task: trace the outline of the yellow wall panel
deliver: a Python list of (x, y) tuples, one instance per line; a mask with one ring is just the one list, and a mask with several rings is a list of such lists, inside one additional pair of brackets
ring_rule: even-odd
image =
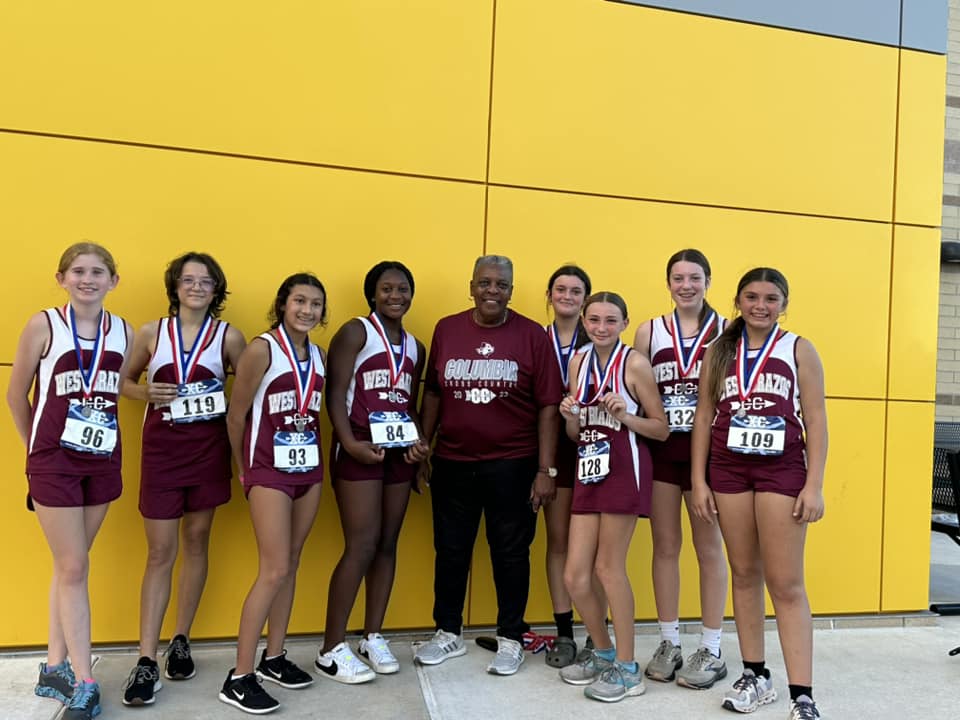
[(498, 5), (490, 169), (492, 182), (649, 198), (875, 219), (890, 221), (893, 183), (897, 49), (796, 32), (594, 0), (516, 0)]
[(823, 520), (811, 526), (807, 536), (805, 571), (811, 607), (815, 614), (870, 613), (879, 611), (883, 528), (883, 465), (882, 444), (885, 410), (883, 402), (827, 399), (829, 447), (824, 486), (825, 514)]
[(885, 612), (913, 611), (926, 609), (928, 603), (929, 582), (930, 527), (933, 430), (935, 407), (934, 403), (902, 402), (888, 402), (887, 407), (886, 452), (883, 531), (882, 542), (883, 564), (881, 610)]
[(937, 317), (939, 278), (940, 229), (922, 228), (894, 225), (891, 319), (890, 370), (888, 398), (900, 400), (934, 400), (937, 351)]
[[(573, 259), (589, 271), (595, 290), (610, 289), (623, 294), (631, 315), (631, 326), (672, 309), (665, 279), (665, 263), (673, 251), (694, 246), (705, 252), (713, 267), (713, 283), (708, 299), (723, 314), (731, 316), (737, 281), (745, 271), (764, 264), (783, 270), (790, 284), (791, 296), (783, 327), (810, 337), (824, 360), (828, 396), (882, 398), (885, 391), (886, 367), (888, 287), (875, 279), (889, 277), (890, 228), (881, 224), (834, 220), (492, 187), (488, 211), (488, 251), (511, 254), (516, 266), (514, 305), (520, 310), (546, 323), (545, 285), (553, 269)], [(823, 318), (836, 317), (838, 305), (870, 308), (870, 312), (858, 313), (856, 323), (823, 322)], [(851, 268), (874, 282), (851, 283)], [(850, 347), (870, 349), (855, 357)]]
[(492, 17), (492, 0), (421, 0), (399, 3), (382, 0), (357, 0), (345, 3), (299, 1), (274, 4), (217, 1), (200, 4), (178, 0), (151, 7), (112, 0), (89, 7), (59, 0), (39, 10), (30, 5), (6, 6), (0, 29), (0, 65), (7, 69), (0, 79), (0, 127), (106, 138), (425, 174), (482, 179), (485, 165)]
[[(431, 280), (420, 283), (409, 321), (410, 329), (427, 343), (436, 320), (447, 311), (446, 298), (468, 299), (467, 288), (473, 260), (482, 250), (483, 187), (472, 184), (438, 181), (92, 143), (0, 134), (0, 155), (17, 173), (0, 173), (0, 192), (6, 207), (0, 215), (0, 237), (8, 238), (12, 262), (26, 270), (16, 276), (8, 315), (19, 330), (30, 315), (45, 306), (64, 302), (64, 295), (53, 279), (59, 255), (68, 244), (85, 238), (101, 242), (112, 251), (119, 265), (121, 282), (106, 302), (137, 327), (167, 310), (161, 275), (168, 260), (189, 249), (209, 250), (223, 265), (232, 291), (224, 316), (249, 335), (264, 330), (268, 310), (281, 279), (294, 272), (312, 269), (324, 283), (329, 295), (330, 328), (320, 341), (326, 345), (334, 329), (351, 316), (368, 310), (362, 296), (363, 274), (385, 256), (405, 261), (415, 275)], [(7, 332), (0, 340), (0, 361), (11, 362), (17, 336)]]
[(939, 226), (941, 221), (943, 172), (946, 56), (909, 50), (901, 50), (899, 111), (898, 118), (895, 217), (895, 222)]

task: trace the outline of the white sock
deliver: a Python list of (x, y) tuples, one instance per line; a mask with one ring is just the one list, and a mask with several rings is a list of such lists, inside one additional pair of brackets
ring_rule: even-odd
[(722, 628), (714, 629), (703, 626), (701, 636), (701, 646), (706, 648), (716, 657), (720, 657), (720, 648)]
[(659, 622), (661, 640), (665, 640), (670, 641), (675, 647), (680, 647), (680, 628), (679, 621), (677, 618), (676, 620), (664, 622)]

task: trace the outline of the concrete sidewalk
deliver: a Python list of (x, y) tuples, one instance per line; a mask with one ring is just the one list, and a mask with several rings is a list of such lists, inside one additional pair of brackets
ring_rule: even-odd
[[(724, 634), (723, 653), (729, 664), (729, 676), (707, 692), (647, 681), (646, 695), (609, 705), (585, 699), (580, 688), (564, 684), (539, 655), (527, 654), (525, 664), (514, 677), (489, 676), (484, 670), (492, 655), (469, 640), (467, 655), (427, 669), (412, 665), (413, 645), (428, 636), (394, 636), (390, 644), (401, 663), (401, 672), (358, 686), (346, 686), (318, 676), (313, 686), (296, 692), (268, 684), (268, 690), (283, 704), (272, 718), (353, 718), (446, 720), (539, 719), (548, 715), (554, 720), (589, 718), (677, 717), (689, 720), (735, 717), (719, 705), (724, 692), (741, 671), (733, 624)], [(960, 644), (960, 618), (922, 615), (905, 617), (877, 617), (815, 621), (815, 693), (824, 719), (949, 717), (956, 713), (960, 657), (948, 658), (947, 651)], [(207, 719), (248, 717), (244, 713), (217, 700), (217, 692), (235, 658), (233, 645), (196, 643), (193, 648), (199, 675), (186, 683), (165, 680), (153, 706), (127, 708), (120, 703), (124, 683), (137, 658), (135, 649), (101, 650), (95, 671), (103, 692), (103, 717), (142, 720), (149, 718)], [(32, 695), (41, 653), (0, 655), (0, 717), (4, 720), (53, 720), (62, 712), (57, 702)], [(787, 718), (789, 705), (782, 657), (773, 624), (767, 634), (767, 660), (781, 699), (757, 711), (755, 718)], [(287, 643), (290, 658), (311, 671), (317, 647), (317, 638), (296, 638)], [(641, 626), (637, 638), (637, 656), (644, 663), (658, 644), (654, 626)], [(685, 653), (694, 650), (698, 638), (691, 623), (682, 639)]]
[[(568, 720), (649, 717), (668, 717), (683, 720), (737, 717), (719, 707), (723, 694), (742, 670), (733, 622), (726, 622), (722, 650), (730, 671), (728, 677), (707, 692), (647, 681), (647, 694), (610, 705), (585, 699), (580, 688), (564, 684), (539, 655), (527, 655), (523, 668), (513, 677), (489, 676), (484, 670), (492, 655), (472, 642), (479, 632), (468, 633), (468, 655), (427, 669), (412, 665), (414, 647), (429, 634), (391, 634), (391, 647), (401, 663), (400, 673), (358, 686), (346, 686), (318, 676), (313, 687), (294, 692), (267, 683), (268, 689), (283, 705), (271, 717), (376, 720), (469, 720), (532, 719)], [(814, 620), (815, 694), (824, 720), (883, 720), (956, 716), (960, 657), (948, 657), (949, 650), (960, 645), (960, 618), (920, 614), (908, 616), (872, 616)], [(164, 681), (154, 705), (130, 709), (120, 703), (125, 682), (137, 659), (136, 648), (99, 649), (94, 673), (101, 684), (103, 717), (134, 720), (242, 718), (251, 716), (218, 701), (217, 695), (228, 670), (235, 664), (233, 643), (193, 643), (192, 648), (199, 674), (187, 682)], [(32, 694), (43, 652), (0, 653), (0, 720), (56, 720), (63, 710), (58, 703)], [(943, 535), (931, 535), (930, 602), (960, 602), (960, 549)], [(773, 621), (766, 632), (767, 659), (780, 699), (755, 713), (757, 720), (788, 717), (789, 707), (783, 661)], [(319, 638), (313, 637), (291, 638), (287, 646), (290, 658), (311, 672)], [(647, 623), (637, 627), (636, 657), (644, 664), (657, 646), (656, 626)], [(695, 649), (700, 628), (694, 623), (682, 624), (685, 655)]]

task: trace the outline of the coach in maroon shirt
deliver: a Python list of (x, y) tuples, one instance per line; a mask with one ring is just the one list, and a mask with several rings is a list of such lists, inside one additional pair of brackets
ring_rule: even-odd
[(488, 670), (496, 674), (513, 674), (522, 662), (522, 635), (529, 627), (523, 619), (529, 592), (529, 547), (534, 537), (537, 511), (555, 495), (553, 465), (559, 421), (557, 406), (563, 394), (562, 381), (546, 335), (539, 324), (507, 308), (512, 294), (513, 267), (509, 258), (490, 254), (477, 259), (470, 288), (476, 307), (441, 319), (435, 328), (428, 361), (421, 417), (426, 440), (437, 434), (431, 485), (435, 550), (434, 617), (439, 633), (417, 653), (421, 664), (434, 664), (465, 652), (461, 635), (468, 574), (481, 514), (485, 516), (498, 603), (497, 632), (500, 650)]

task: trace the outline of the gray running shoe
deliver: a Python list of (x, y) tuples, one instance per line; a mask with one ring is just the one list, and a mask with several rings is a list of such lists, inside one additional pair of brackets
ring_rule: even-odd
[(559, 670), (559, 676), (564, 682), (574, 685), (588, 685), (594, 682), (604, 670), (611, 666), (614, 662), (606, 660), (597, 654), (595, 650), (585, 648), (578, 657), (577, 662)]
[(727, 669), (724, 660), (714, 656), (706, 647), (700, 647), (697, 651), (688, 657), (684, 665), (677, 673), (677, 684), (686, 687), (696, 689), (707, 689), (713, 686), (717, 681), (726, 677)]
[(744, 713), (754, 712), (762, 705), (776, 701), (777, 695), (770, 678), (756, 676), (752, 670), (745, 669), (742, 675), (733, 685), (732, 689), (726, 692), (721, 706), (729, 710)]
[(791, 701), (791, 705), (790, 720), (819, 720), (821, 717), (814, 701), (805, 695), (800, 695), (797, 699)]
[(462, 635), (458, 635), (442, 630), (437, 630), (434, 636), (427, 642), (421, 645), (417, 650), (414, 658), (416, 662), (422, 665), (434, 665), (439, 664), (450, 658), (462, 656), (467, 652)]
[(680, 647), (674, 645), (668, 640), (662, 640), (645, 670), (645, 675), (651, 679), (663, 682), (670, 682), (674, 680), (676, 673), (684, 664)]
[(516, 673), (524, 661), (524, 650), (521, 642), (504, 637), (497, 636), (498, 649), (494, 658), (487, 667), (487, 672), (491, 674), (500, 675), (512, 675)]
[(642, 695), (645, 691), (643, 677), (638, 666), (636, 672), (631, 672), (620, 663), (614, 663), (603, 670), (598, 680), (584, 689), (584, 695), (589, 698), (605, 702), (616, 702), (628, 697)]

